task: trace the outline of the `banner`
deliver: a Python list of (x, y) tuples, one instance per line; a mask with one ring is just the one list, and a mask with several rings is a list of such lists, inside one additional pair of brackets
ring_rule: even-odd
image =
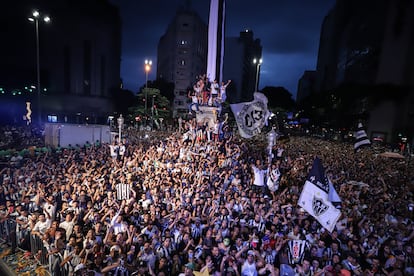
[(208, 30), (208, 43), (207, 66), (207, 77), (212, 81), (217, 80), (219, 84), (222, 80), (222, 76), (224, 53), (225, 24), (225, 0), (210, 0), (210, 8)]
[(354, 151), (357, 152), (364, 146), (370, 146), (371, 144), (370, 140), (369, 140), (365, 131), (361, 122), (360, 124), (359, 122), (357, 130), (355, 133), (355, 136)]
[(123, 199), (129, 200), (130, 198), (130, 185), (128, 184), (121, 183), (116, 185), (116, 189), (117, 199), (120, 200), (125, 200)]
[(334, 205), (340, 206), (341, 201), (332, 184), (327, 178), (325, 174), (324, 169), (319, 158), (316, 158), (306, 181), (299, 199), (298, 204), (317, 220), (322, 226), (330, 232), (334, 230), (336, 224), (342, 212)]
[(255, 92), (253, 101), (249, 102), (245, 102), (233, 104), (229, 104), (236, 120), (240, 135), (244, 138), (250, 138), (260, 133), (264, 125), (267, 125), (267, 121), (270, 114), (269, 113), (267, 106), (268, 101), (266, 96), (259, 92)]
[(293, 265), (296, 264), (301, 264), (303, 259), (305, 255), (305, 251), (309, 246), (306, 240), (289, 240), (288, 243), (288, 256), (289, 264)]

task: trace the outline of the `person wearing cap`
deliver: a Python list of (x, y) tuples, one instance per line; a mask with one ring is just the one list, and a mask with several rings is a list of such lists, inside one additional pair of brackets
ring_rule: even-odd
[(88, 270), (85, 264), (81, 263), (77, 265), (74, 269), (74, 275), (76, 276), (81, 275), (85, 275), (85, 274), (87, 275)]
[(248, 250), (246, 259), (242, 265), (241, 270), (241, 275), (244, 276), (257, 276), (258, 274), (257, 268), (256, 261), (255, 259), (256, 255), (255, 251), (251, 250)]
[(180, 273), (179, 276), (193, 276), (195, 275), (194, 272), (195, 267), (193, 263), (188, 263), (184, 265), (184, 273)]

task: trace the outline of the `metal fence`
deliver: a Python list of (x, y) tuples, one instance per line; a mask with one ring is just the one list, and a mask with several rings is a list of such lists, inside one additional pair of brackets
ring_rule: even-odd
[[(48, 251), (43, 241), (40, 237), (31, 234), (28, 230), (24, 229), (19, 229), (15, 219), (10, 218), (0, 223), (0, 240), (5, 243), (9, 245), (11, 249), (11, 253), (14, 254), (16, 250), (25, 251), (30, 251), (40, 265), (48, 268), (48, 274), (51, 275), (55, 274), (51, 270), (53, 258), (48, 256)], [(60, 275), (64, 275), (64, 273), (60, 273)]]

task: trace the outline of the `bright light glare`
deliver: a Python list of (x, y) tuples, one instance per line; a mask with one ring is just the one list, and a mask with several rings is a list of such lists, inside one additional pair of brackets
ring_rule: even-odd
[(151, 70), (152, 60), (145, 60), (145, 71), (148, 72)]
[(257, 60), (255, 57), (253, 60), (254, 65), (255, 64), (257, 64), (258, 62), (259, 65), (262, 64), (262, 59)]
[(39, 12), (36, 10), (35, 11), (34, 10), (32, 14), (34, 17), (38, 17), (39, 16)]

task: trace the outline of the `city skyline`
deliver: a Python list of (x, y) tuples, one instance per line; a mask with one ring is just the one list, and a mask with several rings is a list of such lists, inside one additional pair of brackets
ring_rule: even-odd
[[(296, 98), (297, 83), (305, 70), (315, 70), (317, 59), (321, 26), (323, 19), (334, 5), (332, 0), (321, 0), (303, 3), (297, 0), (287, 2), (279, 1), (268, 2), (263, 0), (256, 1), (253, 7), (248, 0), (233, 1), (227, 0), (226, 5), (226, 37), (238, 37), (240, 32), (249, 29), (253, 31), (255, 39), (260, 39), (263, 46), (263, 62), (261, 69), (259, 89), (268, 86), (283, 86)], [(123, 22), (122, 36), (121, 76), (125, 88), (134, 92), (138, 92), (139, 87), (143, 86), (145, 82), (144, 59), (150, 59), (154, 62), (148, 80), (154, 80), (156, 76), (156, 62), (158, 41), (163, 34), (174, 17), (178, 8), (186, 2), (191, 2), (182, 0), (141, 2), (122, 0), (112, 0), (111, 2), (119, 7), (120, 14)], [(207, 24), (210, 1), (202, 1), (192, 2), (191, 6)], [(163, 9), (159, 9), (161, 4)]]

